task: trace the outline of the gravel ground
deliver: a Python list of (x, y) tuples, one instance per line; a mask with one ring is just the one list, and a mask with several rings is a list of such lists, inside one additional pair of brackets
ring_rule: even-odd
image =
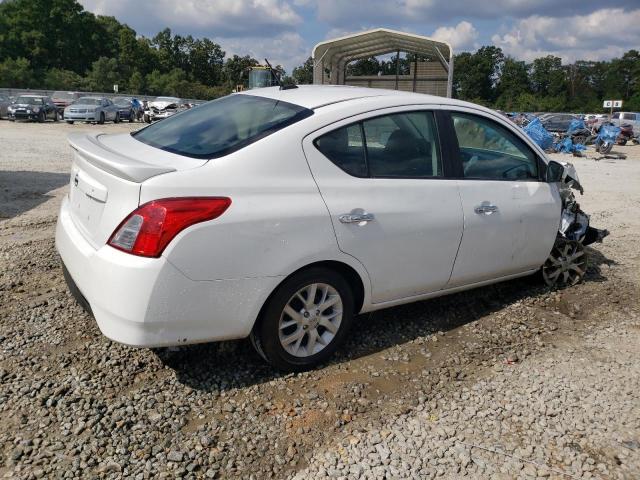
[(0, 475), (9, 478), (462, 478), (610, 478), (633, 479), (640, 478), (640, 317), (639, 302), (640, 146), (619, 147), (628, 159), (573, 159), (585, 188), (583, 206), (596, 226), (609, 228), (613, 235), (591, 249), (587, 276), (582, 285), (554, 292), (527, 278), (358, 317), (352, 338), (332, 363), (312, 372), (285, 376), (272, 372), (244, 341), (155, 350), (133, 349), (108, 341), (66, 291), (52, 239), (59, 200), (65, 194), (71, 155), (64, 139), (70, 131), (129, 131), (136, 125), (0, 124), (0, 446)]

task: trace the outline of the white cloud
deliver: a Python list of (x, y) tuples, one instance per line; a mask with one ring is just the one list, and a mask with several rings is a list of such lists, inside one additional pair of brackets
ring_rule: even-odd
[(435, 39), (447, 42), (453, 47), (454, 51), (466, 50), (477, 47), (476, 41), (479, 35), (479, 34), (475, 27), (469, 21), (461, 21), (454, 27), (440, 27), (432, 33), (431, 37)]
[(288, 74), (291, 74), (293, 68), (302, 64), (310, 56), (311, 52), (303, 39), (298, 33), (292, 32), (287, 32), (275, 37), (258, 40), (254, 38), (233, 38), (229, 39), (219, 38), (214, 38), (222, 47), (227, 53), (227, 57), (236, 54), (241, 56), (248, 55), (256, 59), (263, 64), (266, 57), (272, 65), (283, 65)]
[(279, 0), (137, 0), (133, 2), (129, 0), (80, 0), (84, 7), (93, 12), (99, 14), (116, 16), (120, 21), (127, 23), (137, 30), (151, 34), (168, 27), (178, 30), (189, 30), (209, 37), (222, 36), (276, 36), (285, 31), (292, 31), (303, 21), (289, 1)]
[(592, 11), (602, 7), (603, 2), (610, 8), (623, 8), (630, 9), (636, 7), (638, 0), (559, 0), (540, 0), (534, 1), (512, 0), (493, 0), (486, 2), (475, 0), (457, 0), (444, 2), (433, 0), (295, 0), (306, 6), (315, 5), (319, 19), (333, 27), (345, 27), (357, 30), (361, 24), (372, 24), (380, 26), (437, 24), (454, 20), (477, 19), (494, 20), (498, 18), (520, 18), (552, 12), (555, 17), (574, 17), (577, 11)]
[(586, 15), (579, 15), (563, 19), (536, 15), (520, 20), (502, 33), (493, 35), (492, 42), (502, 48), (504, 52), (517, 58), (529, 61), (538, 57), (551, 54), (562, 57), (565, 62), (572, 62), (578, 59), (585, 60), (603, 60), (622, 55), (626, 51), (640, 45), (640, 9), (625, 12), (621, 9), (602, 9)]

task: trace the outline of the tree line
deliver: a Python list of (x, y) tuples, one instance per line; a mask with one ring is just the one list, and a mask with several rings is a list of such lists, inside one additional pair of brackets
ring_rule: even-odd
[[(247, 83), (249, 67), (260, 64), (258, 60), (249, 56), (226, 56), (220, 45), (207, 38), (196, 38), (174, 34), (167, 27), (152, 38), (140, 36), (130, 27), (109, 16), (96, 15), (87, 11), (75, 0), (7, 0), (0, 4), (0, 87), (33, 88), (68, 90), (112, 91), (114, 83), (119, 86), (119, 91), (134, 94), (173, 95), (191, 98), (209, 99), (225, 95), (238, 85)], [(284, 74), (282, 67), (278, 65), (277, 70)]]
[[(35, 88), (70, 90), (111, 91), (114, 84), (119, 84), (119, 91), (133, 94), (170, 95), (192, 98), (211, 99), (227, 94), (239, 84), (247, 85), (249, 67), (262, 63), (250, 56), (227, 55), (218, 44), (207, 38), (196, 38), (174, 34), (168, 27), (151, 38), (138, 35), (132, 28), (109, 16), (95, 15), (87, 11), (75, 0), (6, 0), (0, 4), (0, 87)], [(484, 46), (473, 52), (455, 54), (453, 87), (454, 97), (509, 111), (601, 111), (603, 99), (620, 99), (624, 101), (624, 109), (640, 111), (640, 52), (631, 49), (621, 57), (606, 61), (578, 61), (564, 66), (559, 57), (548, 55), (527, 63), (504, 54), (499, 47)], [(361, 59), (348, 66), (348, 75), (393, 75), (397, 71), (408, 74), (413, 57), (409, 54), (385, 59), (369, 58)], [(313, 60), (309, 57), (303, 64), (293, 69), (291, 76), (283, 81), (304, 84), (313, 82)], [(284, 68), (277, 66), (278, 71), (285, 76)]]

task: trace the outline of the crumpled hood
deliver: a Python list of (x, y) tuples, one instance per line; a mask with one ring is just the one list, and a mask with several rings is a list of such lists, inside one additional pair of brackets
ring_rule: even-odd
[(163, 110), (170, 107), (171, 108), (178, 108), (178, 104), (174, 102), (166, 101), (154, 101), (148, 103), (149, 108), (154, 107), (160, 110)]
[(559, 163), (564, 167), (564, 172), (562, 182), (570, 188), (577, 189), (582, 195), (584, 191), (580, 183), (577, 172), (574, 165), (569, 162), (560, 161)]

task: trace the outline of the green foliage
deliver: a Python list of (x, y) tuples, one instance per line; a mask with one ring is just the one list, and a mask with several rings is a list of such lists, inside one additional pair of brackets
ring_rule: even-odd
[(535, 59), (529, 64), (506, 57), (496, 47), (483, 47), (474, 53), (464, 52), (456, 55), (454, 61), (454, 97), (492, 106), (507, 111), (556, 111), (597, 112), (602, 111), (602, 99), (623, 99), (625, 111), (640, 108), (637, 102), (640, 98), (640, 52), (631, 50), (618, 59), (614, 59), (609, 62), (578, 61), (570, 65), (562, 65), (561, 58), (551, 55)]
[(101, 57), (93, 63), (84, 80), (85, 89), (93, 91), (106, 92), (112, 91), (114, 84), (119, 84), (120, 75), (117, 60), (114, 58)]
[(56, 68), (52, 68), (46, 72), (44, 79), (44, 86), (46, 89), (57, 90), (68, 90), (70, 91), (77, 90), (83, 87), (84, 81), (82, 77), (73, 71)]
[(304, 64), (300, 66), (293, 69), (292, 76), (295, 84), (313, 84), (313, 66), (314, 62), (312, 57), (308, 57)]
[(25, 88), (33, 88), (35, 84), (34, 73), (31, 67), (30, 61), (24, 58), (20, 57), (16, 59), (9, 58), (0, 63), (0, 87), (8, 87), (19, 86)]
[(232, 55), (234, 56), (227, 59), (224, 65), (224, 80), (225, 84), (229, 90), (233, 89), (238, 85), (248, 86), (248, 74), (250, 67), (259, 65), (258, 61), (248, 56), (241, 57), (237, 55)]

